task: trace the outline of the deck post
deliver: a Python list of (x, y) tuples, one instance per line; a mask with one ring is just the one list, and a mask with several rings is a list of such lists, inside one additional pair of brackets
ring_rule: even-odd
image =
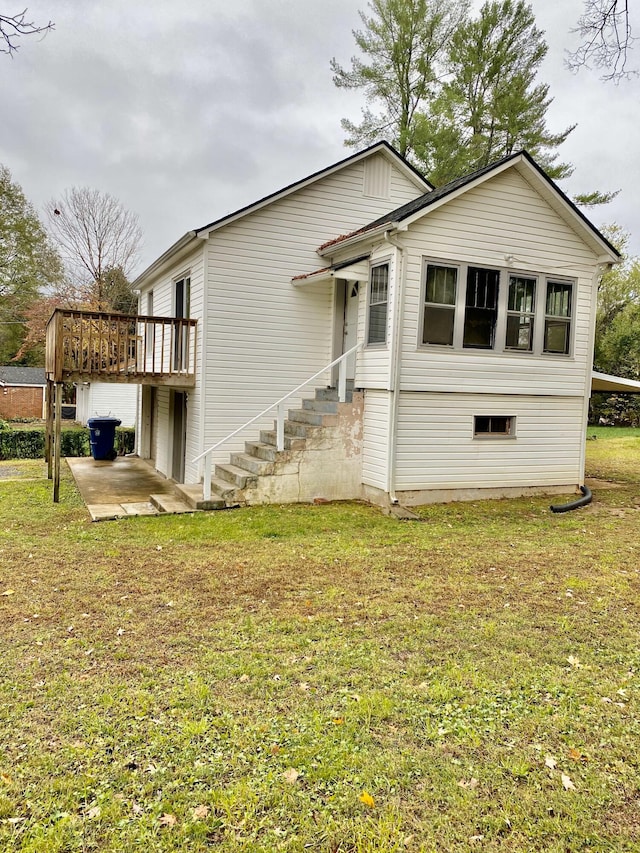
[(54, 503), (59, 503), (60, 469), (61, 439), (62, 392), (63, 386), (60, 382), (55, 384), (55, 410), (54, 447), (53, 498)]
[(45, 443), (45, 459), (47, 463), (47, 476), (50, 481), (53, 476), (53, 458), (52, 454), (53, 432), (54, 404), (54, 384), (52, 380), (47, 379), (46, 392), (46, 420)]
[(344, 358), (339, 362), (338, 369), (338, 398), (339, 402), (344, 403), (346, 400), (346, 359)]

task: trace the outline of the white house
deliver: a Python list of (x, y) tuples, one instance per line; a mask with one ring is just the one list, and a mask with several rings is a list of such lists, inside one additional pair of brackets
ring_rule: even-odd
[[(381, 142), (232, 214), (186, 234), (137, 278), (142, 314), (197, 319), (195, 384), (189, 390), (147, 386), (142, 389), (137, 452), (192, 495), (211, 497), (212, 505), (350, 498), (411, 504), (437, 500), (526, 493), (530, 491), (568, 492), (582, 485), (598, 279), (620, 255), (524, 151), (435, 190), (389, 145)], [(280, 433), (272, 426), (279, 409), (259, 414), (318, 373), (287, 401)], [(340, 373), (347, 386), (346, 402), (339, 402), (336, 388)]]

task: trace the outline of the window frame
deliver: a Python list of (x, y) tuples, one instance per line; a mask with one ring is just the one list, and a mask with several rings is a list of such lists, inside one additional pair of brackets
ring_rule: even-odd
[[(450, 263), (438, 262), (426, 259), (423, 266), (423, 297), (421, 301), (421, 314), (420, 335), (422, 347), (443, 347), (449, 350), (456, 347), (456, 330), (457, 322), (456, 320), (458, 297), (459, 299), (460, 269), (459, 265)], [(453, 304), (445, 303), (431, 302), (427, 301), (428, 272), (430, 267), (440, 269), (455, 270), (455, 299)], [(428, 308), (439, 308), (441, 311), (443, 307), (450, 308), (453, 314), (453, 321), (452, 340), (450, 344), (435, 342), (425, 341), (426, 315)]]
[[(512, 440), (516, 439), (517, 435), (516, 429), (517, 425), (517, 415), (493, 414), (474, 414), (472, 424), (472, 434), (473, 440), (496, 440), (505, 439)], [(488, 426), (491, 427), (493, 421), (505, 420), (507, 423), (507, 431), (491, 430), (478, 430), (478, 422), (482, 419), (488, 421)]]
[[(574, 355), (577, 292), (577, 279), (525, 269), (472, 262), (457, 262), (441, 257), (424, 255), (422, 261), (420, 296), (416, 347), (417, 351), (468, 352), (483, 352), (488, 354), (521, 358), (540, 358), (545, 360), (551, 358), (571, 359)], [(497, 312), (494, 333), (493, 348), (463, 345), (465, 318), (467, 282), (468, 271), (471, 267), (498, 272)], [(425, 321), (427, 307), (438, 303), (427, 303), (427, 275), (429, 266), (457, 269), (456, 302), (454, 309), (453, 344), (431, 343), (425, 341)], [(508, 310), (511, 278), (535, 279), (534, 312), (524, 312), (533, 319), (532, 344), (530, 350), (507, 346), (507, 329), (508, 317), (523, 313)], [(545, 329), (550, 315), (546, 315), (547, 288), (549, 284), (562, 284), (570, 287), (570, 316), (563, 318), (568, 326), (568, 353), (545, 351)]]
[[(541, 355), (567, 358), (573, 355), (573, 346), (575, 322), (575, 282), (558, 277), (546, 277), (544, 291), (544, 299), (542, 317), (542, 332)], [(569, 313), (565, 315), (554, 315), (547, 312), (549, 289), (550, 285), (560, 285), (567, 288), (569, 295)], [(561, 322), (567, 326), (565, 351), (549, 350), (545, 348), (547, 337), (547, 325), (549, 321)]]
[[(391, 258), (382, 259), (371, 264), (369, 272), (369, 279), (367, 285), (366, 326), (365, 334), (366, 348), (371, 349), (383, 349), (387, 347), (388, 343), (388, 327), (390, 300), (391, 270)], [(371, 309), (380, 305), (385, 305), (384, 320), (384, 340), (370, 341), (371, 329)], [(374, 271), (385, 266), (387, 270), (386, 293), (386, 300), (383, 302), (372, 302)]]
[[(534, 354), (536, 347), (536, 336), (538, 327), (539, 285), (539, 276), (532, 274), (517, 273), (510, 270), (507, 275), (507, 284), (505, 322), (504, 350), (510, 353)], [(513, 281), (518, 279), (533, 282), (532, 310), (528, 311), (509, 308), (511, 289)], [(530, 343), (528, 348), (508, 345), (509, 321), (511, 317), (526, 318), (530, 319)]]

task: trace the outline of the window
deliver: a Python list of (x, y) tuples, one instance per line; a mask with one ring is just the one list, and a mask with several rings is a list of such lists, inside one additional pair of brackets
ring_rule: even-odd
[[(189, 330), (186, 324), (176, 324), (177, 326), (174, 341), (174, 370), (184, 370), (187, 368), (189, 359)], [(175, 282), (175, 317), (179, 319), (184, 318), (189, 318), (190, 314), (190, 277), (187, 276), (180, 279)]]
[(506, 339), (505, 344), (507, 349), (527, 351), (532, 351), (534, 339), (534, 327), (536, 279), (519, 276), (511, 274), (509, 281), (506, 333)]
[(389, 262), (375, 266), (371, 269), (369, 303), (367, 344), (382, 344), (386, 343), (388, 303)]
[(572, 285), (568, 283), (549, 281), (547, 285), (545, 308), (545, 321), (543, 350), (545, 353), (570, 354), (570, 340), (572, 305)]
[(457, 268), (428, 264), (426, 272), (425, 300), (422, 343), (453, 346), (454, 336), (455, 307), (457, 292)]
[(496, 437), (515, 436), (515, 416), (484, 416), (474, 416), (474, 437), (482, 438), (485, 437)]
[(500, 275), (499, 271), (473, 267), (469, 267), (467, 273), (463, 346), (471, 348), (493, 348), (494, 344), (497, 317), (499, 282)]

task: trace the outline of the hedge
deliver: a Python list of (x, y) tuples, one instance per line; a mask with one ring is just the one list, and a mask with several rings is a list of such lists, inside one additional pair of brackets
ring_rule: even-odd
[[(5, 423), (0, 421), (0, 460), (19, 459), (31, 459), (44, 458), (45, 438), (45, 427), (15, 430)], [(89, 429), (61, 429), (61, 455), (65, 457), (81, 457), (90, 455)], [(135, 451), (135, 428), (117, 427), (116, 432), (115, 449), (120, 456)]]

